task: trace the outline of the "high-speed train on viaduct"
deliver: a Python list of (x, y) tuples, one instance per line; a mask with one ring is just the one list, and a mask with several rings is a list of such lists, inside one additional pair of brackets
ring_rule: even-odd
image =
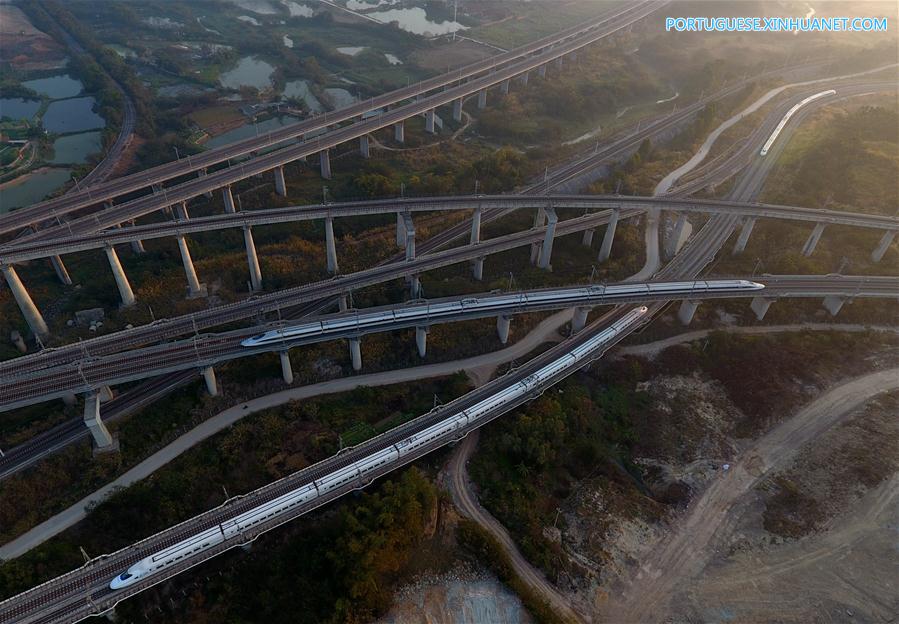
[(352, 330), (362, 332), (375, 330), (388, 323), (435, 322), (443, 318), (467, 313), (482, 314), (497, 311), (509, 312), (516, 307), (527, 309), (551, 304), (560, 305), (570, 304), (574, 306), (600, 305), (607, 296), (654, 294), (659, 293), (669, 295), (687, 292), (698, 297), (711, 292), (720, 291), (759, 290), (764, 289), (765, 285), (747, 280), (724, 279), (655, 283), (596, 285), (587, 287), (546, 289), (534, 292), (499, 294), (485, 297), (427, 303), (412, 302), (407, 307), (343, 315), (329, 319), (296, 324), (268, 331), (243, 340), (240, 344), (245, 347), (255, 347)]
[(403, 458), (424, 445), (431, 445), (440, 441), (450, 442), (461, 438), (490, 415), (529, 393), (536, 393), (547, 383), (560, 376), (584, 366), (596, 357), (597, 351), (645, 320), (648, 308), (644, 306), (632, 310), (606, 329), (516, 383), (506, 387), (479, 402), (395, 443), (374, 452), (362, 459), (333, 471), (274, 499), (191, 536), (136, 563), (110, 581), (109, 588), (116, 590), (130, 586), (217, 545), (229, 541), (239, 544), (243, 535), (254, 530), (259, 524), (268, 522), (343, 486), (353, 483), (356, 489), (364, 487), (373, 480), (373, 471), (380, 467)]

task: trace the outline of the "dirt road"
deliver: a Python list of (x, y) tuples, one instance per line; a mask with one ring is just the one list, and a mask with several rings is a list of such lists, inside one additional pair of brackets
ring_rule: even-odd
[(602, 614), (604, 622), (650, 622), (664, 620), (669, 613), (670, 602), (676, 590), (705, 568), (714, 555), (714, 543), (733, 527), (739, 518), (734, 506), (769, 472), (785, 465), (806, 444), (834, 425), (872, 397), (899, 387), (899, 367), (870, 374), (835, 386), (756, 442), (694, 502), (682, 517), (676, 521), (669, 534), (648, 556), (630, 578), (623, 579), (611, 592), (612, 599)]

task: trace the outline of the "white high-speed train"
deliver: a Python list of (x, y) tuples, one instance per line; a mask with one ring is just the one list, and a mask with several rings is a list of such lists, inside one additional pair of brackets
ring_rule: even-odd
[(530, 393), (564, 372), (576, 370), (587, 363), (599, 348), (610, 343), (628, 329), (643, 321), (648, 309), (644, 306), (630, 311), (609, 327), (522, 380), (437, 423), (356, 462), (352, 462), (290, 492), (198, 533), (139, 561), (111, 580), (109, 587), (114, 590), (125, 588), (214, 546), (236, 538), (255, 527), (349, 483), (355, 483), (360, 489), (372, 481), (371, 473), (383, 465), (397, 460), (423, 447), (439, 441), (443, 443), (458, 438), (458, 431), (484, 419), (496, 410)]
[(793, 115), (801, 108), (805, 105), (819, 98), (836, 94), (835, 90), (831, 89), (817, 93), (804, 99), (789, 109), (787, 113), (783, 117), (765, 143), (760, 151), (760, 156), (765, 156), (779, 135)]
[(286, 341), (335, 334), (345, 331), (373, 331), (395, 322), (433, 321), (467, 312), (489, 312), (517, 307), (524, 308), (550, 303), (581, 305), (593, 303), (602, 303), (605, 298), (630, 294), (643, 294), (660, 293), (668, 295), (687, 293), (700, 296), (704, 293), (718, 291), (763, 290), (764, 285), (746, 280), (705, 280), (693, 281), (628, 284), (552, 289), (524, 293), (502, 294), (493, 296), (425, 304), (414, 304), (395, 309), (344, 315), (329, 319), (298, 324), (266, 332), (241, 341), (242, 346), (253, 347), (282, 343)]

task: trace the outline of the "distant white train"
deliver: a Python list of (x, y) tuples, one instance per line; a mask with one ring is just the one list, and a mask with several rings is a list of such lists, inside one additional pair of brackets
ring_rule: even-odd
[(414, 304), (394, 309), (343, 315), (329, 319), (298, 324), (266, 332), (241, 341), (242, 346), (251, 347), (282, 344), (287, 341), (336, 334), (350, 330), (362, 332), (382, 329), (396, 322), (433, 321), (467, 312), (489, 312), (517, 307), (524, 308), (550, 303), (578, 305), (602, 303), (606, 297), (633, 294), (661, 293), (667, 295), (688, 293), (699, 295), (715, 291), (763, 290), (764, 285), (746, 280), (702, 280), (696, 281), (624, 284), (541, 290), (527, 293), (507, 294), (425, 304)]
[(375, 452), (356, 462), (349, 461), (328, 474), (272, 500), (244, 512), (138, 561), (112, 580), (108, 586), (115, 591), (132, 585), (201, 552), (238, 537), (260, 524), (271, 520), (349, 483), (355, 483), (358, 489), (371, 482), (373, 471), (386, 464), (398, 460), (423, 447), (436, 447), (460, 437), (459, 432), (470, 425), (480, 422), (498, 409), (538, 389), (564, 372), (582, 367), (594, 357), (600, 347), (611, 343), (629, 329), (643, 321), (648, 309), (644, 306), (630, 311), (609, 327), (517, 383), (511, 385), (467, 408), (396, 443)]
[(808, 103), (825, 96), (837, 94), (835, 90), (831, 90), (823, 91), (808, 97), (804, 99), (792, 107), (784, 116), (778, 124), (763, 146), (760, 152), (760, 156), (765, 156), (789, 120), (800, 108)]

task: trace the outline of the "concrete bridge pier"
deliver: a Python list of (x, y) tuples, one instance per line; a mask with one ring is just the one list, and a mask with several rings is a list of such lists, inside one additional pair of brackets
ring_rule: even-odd
[(275, 187), (276, 193), (280, 196), (287, 197), (286, 182), (284, 174), (284, 169), (283, 165), (275, 168), (274, 171), (274, 177)]
[(370, 158), (370, 146), (369, 139), (368, 135), (364, 135), (360, 137), (360, 153), (362, 157), (366, 158)]
[(225, 210), (226, 213), (235, 213), (236, 211), (235, 204), (230, 184), (222, 188), (222, 191)]
[(404, 228), (405, 260), (408, 262), (415, 259), (415, 230), (413, 221), (410, 213), (403, 213)]
[(811, 256), (815, 249), (817, 244), (821, 237), (825, 228), (826, 224), (822, 223), (817, 223), (803, 247), (802, 254), (807, 257)]
[(896, 233), (895, 231), (888, 231), (882, 237), (876, 249), (872, 252), (871, 257), (872, 262), (879, 263), (892, 243)]
[(699, 305), (700, 301), (683, 300), (678, 311), (678, 317), (681, 323), (686, 326), (690, 324)]
[(52, 255), (50, 260), (55, 272), (61, 283), (67, 286), (71, 286), (72, 282), (71, 278), (60, 255)]
[(280, 351), (279, 356), (283, 380), (285, 384), (290, 385), (294, 382), (294, 377), (288, 351)]
[(325, 222), (326, 255), (327, 271), (331, 274), (335, 274), (339, 272), (339, 267), (337, 258), (336, 247), (333, 225), (333, 217), (326, 217)]
[(244, 226), (243, 228), (250, 278), (251, 290), (258, 291), (262, 289), (262, 279), (260, 266), (255, 245), (250, 226)]
[(689, 237), (691, 226), (688, 230), (689, 223), (686, 214), (682, 213), (678, 217), (671, 233), (666, 242), (666, 246), (665, 250), (666, 256), (670, 261), (681, 249), (686, 241)]
[(179, 220), (184, 221), (189, 221), (190, 217), (186, 201), (183, 201), (176, 204), (175, 209), (176, 215)]
[(509, 336), (510, 330), (511, 316), (505, 315), (501, 315), (497, 317), (497, 331), (499, 340), (503, 345), (507, 344)]
[(188, 298), (191, 299), (206, 296), (207, 292), (206, 286), (200, 283), (192, 259), (186, 239), (183, 235), (178, 235), (176, 238), (185, 272), (188, 283)]
[(582, 330), (586, 325), (587, 318), (591, 308), (587, 307), (579, 307), (575, 309), (571, 324), (571, 333), (573, 334)]
[(405, 223), (403, 213), (397, 212), (396, 215), (396, 244), (398, 248), (404, 248), (406, 244), (406, 236)]
[(831, 316), (836, 317), (846, 301), (846, 297), (832, 295), (824, 298), (823, 305), (830, 314)]
[[(134, 254), (142, 254), (146, 252), (144, 245), (142, 240), (134, 240), (130, 241), (130, 245), (131, 249)], [(132, 221), (132, 227), (134, 224)]]
[(557, 68), (562, 69), (563, 65), (563, 57), (559, 56), (561, 57), (556, 58), (555, 61)]
[(394, 126), (394, 140), (399, 143), (404, 143), (404, 121), (398, 121)]
[(419, 355), (423, 358), (426, 356), (427, 336), (429, 328), (425, 326), (423, 327), (415, 327), (416, 335), (416, 344)]
[(350, 307), (349, 300), (349, 295), (344, 294), (339, 297), (338, 302), (338, 306), (339, 312), (343, 312), (347, 311)]
[(411, 275), (410, 282), (410, 294), (412, 300), (418, 300), (421, 296), (421, 284), (419, 274)]
[(122, 266), (115, 250), (113, 246), (107, 245), (105, 248), (106, 255), (116, 283), (122, 302), (122, 307), (127, 307), (133, 305), (136, 300), (132, 289)]
[[(203, 169), (198, 170), (198, 178), (201, 178), (206, 176), (208, 172), (206, 168), (201, 168)], [(208, 199), (212, 199), (213, 195), (212, 191), (207, 191), (203, 193)]]
[[(544, 207), (539, 207), (536, 212), (533, 228), (535, 229), (543, 227), (546, 221), (546, 212)], [(535, 242), (531, 244), (530, 257), (530, 264), (537, 264), (541, 248), (540, 244)]]
[(747, 217), (744, 221), (739, 235), (731, 255), (739, 255), (744, 251), (756, 222), (756, 217)]
[(583, 232), (582, 241), (582, 245), (587, 247), (591, 247), (595, 231), (594, 229), (590, 229)]
[(0, 265), (4, 277), (12, 292), (13, 296), (16, 301), (32, 332), (36, 336), (43, 339), (49, 336), (49, 329), (44, 319), (20, 279), (12, 265)]
[(202, 377), (203, 376), (207, 391), (209, 395), (214, 397), (219, 395), (219, 390), (214, 369), (212, 366), (201, 368)]
[(434, 108), (425, 112), (425, 131), (431, 134), (435, 134), (435, 113)]
[(482, 281), (483, 279), (484, 258), (482, 257), (476, 259), (472, 261), (472, 270), (474, 280)]
[(480, 206), (473, 211), (472, 218), (472, 223), (470, 240), (470, 244), (474, 245), (480, 242), (482, 211)]
[(528, 85), (529, 73), (530, 72), (526, 71), (525, 72), (521, 74), (520, 79), (523, 86), (527, 86)]
[(111, 434), (100, 416), (100, 402), (98, 392), (91, 392), (85, 395), (84, 415), (83, 417), (84, 423), (92, 435), (96, 450), (99, 451), (113, 451), (118, 450)]
[(502, 95), (506, 95), (509, 93), (510, 89), (510, 85), (511, 79), (506, 79), (508, 80), (503, 81), (500, 86), (500, 91)]
[(115, 396), (112, 387), (108, 385), (105, 385), (96, 390), (97, 396), (100, 403), (106, 403), (112, 400)]
[(457, 122), (461, 122), (462, 118), (463, 99), (459, 98), (453, 102), (453, 119)]
[(558, 220), (555, 210), (551, 207), (546, 207), (546, 214), (548, 218), (548, 223), (538, 262), (538, 268), (551, 270), (551, 257), (555, 231)]
[(756, 296), (752, 298), (750, 306), (759, 321), (763, 320), (768, 310), (773, 302), (774, 299)]
[(325, 149), (327, 150), (322, 150), (319, 154), (320, 159), (320, 163), (321, 177), (325, 179), (331, 179), (332, 175), (331, 170), (329, 154), (329, 150)]
[(538, 68), (538, 74), (540, 78), (545, 78), (546, 74), (546, 64), (542, 65)]
[(362, 367), (361, 344), (361, 338), (349, 338), (348, 341), (352, 366), (354, 371), (359, 371)]
[(478, 93), (478, 98), (477, 105), (478, 109), (485, 109), (487, 102), (487, 90), (485, 89)]

